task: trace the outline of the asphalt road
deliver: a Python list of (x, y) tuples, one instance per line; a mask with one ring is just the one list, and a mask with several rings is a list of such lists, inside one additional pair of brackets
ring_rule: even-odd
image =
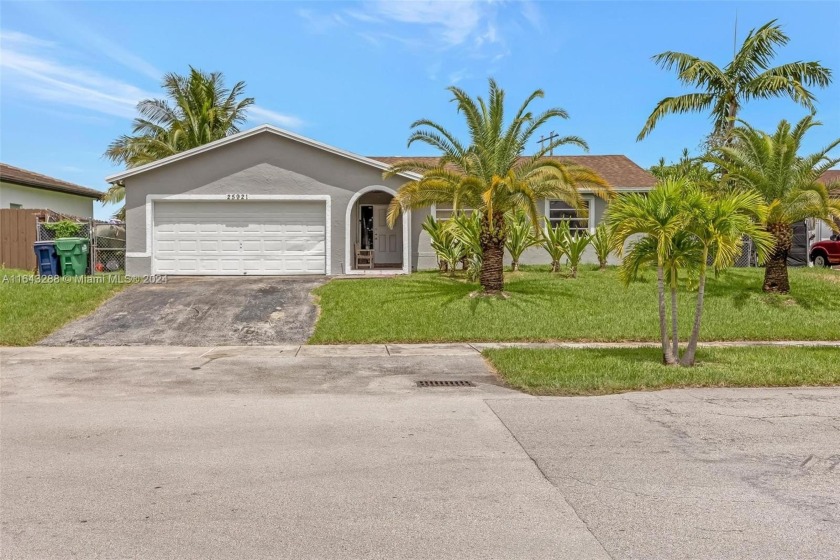
[[(3, 558), (588, 558), (828, 559), (837, 557), (840, 538), (840, 390), (688, 390), (573, 399), (527, 397), (501, 387), (476, 353), (430, 354), (434, 350), (406, 348), (400, 355), (371, 355), (370, 348), (325, 350), (304, 357), (296, 347), (164, 348), (60, 348), (0, 349), (0, 550)], [(472, 380), (475, 388), (423, 389), (414, 386), (417, 379)]]

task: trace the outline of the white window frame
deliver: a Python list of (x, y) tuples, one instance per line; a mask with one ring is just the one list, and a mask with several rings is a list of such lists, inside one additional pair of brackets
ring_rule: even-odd
[[(587, 229), (589, 234), (595, 234), (594, 212), (593, 209), (595, 196), (591, 195), (582, 195), (582, 199), (587, 205), (588, 212), (587, 221)], [(560, 202), (564, 204), (569, 205), (566, 201), (559, 199), (545, 199), (544, 206), (544, 214), (546, 220), (553, 228), (555, 224), (552, 221), (550, 215), (550, 206), (551, 202)], [(555, 220), (555, 222), (564, 221), (568, 222), (573, 220), (570, 217), (569, 219)], [(572, 230), (572, 232), (581, 231), (581, 229), (577, 228)]]
[[(431, 213), (436, 221), (442, 221), (438, 216), (438, 207), (437, 203), (432, 203), (431, 208)], [(443, 221), (451, 219), (451, 216), (453, 211), (451, 207), (449, 208), (443, 208), (439, 210), (449, 213), (449, 217), (442, 219)], [(459, 208), (459, 212), (471, 212), (475, 211), (475, 209), (468, 207), (463, 207)]]

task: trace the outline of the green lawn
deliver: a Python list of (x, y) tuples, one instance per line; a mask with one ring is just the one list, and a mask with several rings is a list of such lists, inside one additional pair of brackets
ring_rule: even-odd
[[(122, 277), (112, 276), (103, 275), (94, 277), (65, 278), (59, 283), (32, 283), (35, 277), (28, 271), (0, 268), (0, 346), (22, 346), (34, 344), (48, 334), (72, 320), (89, 313), (106, 300), (125, 286), (121, 281), (112, 281)], [(103, 278), (103, 283), (88, 283), (93, 278)], [(21, 277), (27, 282), (20, 282)]]
[[(625, 288), (618, 279), (616, 269), (601, 271), (587, 266), (573, 279), (535, 269), (507, 275), (506, 291), (511, 295), (507, 300), (468, 297), (478, 286), (431, 271), (401, 277), (336, 280), (316, 289), (322, 311), (310, 344), (476, 341), (655, 341), (658, 336), (656, 290), (654, 276)], [(831, 270), (799, 268), (790, 270), (793, 294), (789, 296), (766, 295), (761, 292), (763, 269), (732, 269), (719, 278), (709, 280), (701, 339), (706, 340), (816, 340), (821, 339), (840, 340), (840, 273)], [(680, 303), (682, 337), (687, 337), (696, 294), (682, 293)]]
[(840, 384), (840, 362), (837, 348), (815, 348), (739, 347), (735, 348), (706, 348), (698, 350), (698, 365), (692, 368), (667, 367), (660, 364), (661, 350), (654, 348), (586, 350), (570, 349), (510, 349), (488, 350), (484, 353), (506, 382), (512, 387), (536, 395), (598, 395), (640, 390), (649, 390), (684, 387), (754, 387), (827, 386)]

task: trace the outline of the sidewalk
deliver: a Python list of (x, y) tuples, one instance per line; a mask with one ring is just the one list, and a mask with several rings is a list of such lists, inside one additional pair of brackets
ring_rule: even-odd
[[(655, 348), (659, 346), (659, 342), (559, 342), (539, 343), (517, 342), (414, 344), (363, 344), (317, 345), (243, 346), (210, 346), (202, 347), (180, 346), (124, 346), (0, 347), (0, 357), (20, 359), (35, 358), (42, 359), (48, 356), (84, 356), (92, 358), (105, 357), (109, 359), (128, 360), (140, 357), (147, 359), (168, 359), (182, 357), (211, 359), (245, 354), (262, 357), (379, 357), (402, 356), (459, 356), (479, 354), (487, 349), (510, 348), (549, 349), (555, 348), (572, 349), (611, 349), (647, 347)], [(699, 347), (752, 347), (757, 346), (780, 347), (830, 347), (840, 349), (840, 341), (714, 341), (700, 343)]]

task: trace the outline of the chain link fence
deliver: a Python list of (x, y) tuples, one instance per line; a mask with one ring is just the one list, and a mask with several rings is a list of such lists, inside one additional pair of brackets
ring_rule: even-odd
[[(126, 251), (125, 230), (124, 224), (118, 223), (91, 221), (70, 220), (77, 226), (77, 232), (72, 236), (88, 239), (90, 243), (88, 273), (113, 273), (125, 271), (125, 255)], [(43, 221), (37, 223), (37, 241), (53, 241), (60, 237), (54, 228), (55, 221)]]
[(737, 257), (736, 257), (734, 265), (736, 267), (759, 267), (757, 254), (753, 242), (751, 238), (745, 236), (741, 254)]

